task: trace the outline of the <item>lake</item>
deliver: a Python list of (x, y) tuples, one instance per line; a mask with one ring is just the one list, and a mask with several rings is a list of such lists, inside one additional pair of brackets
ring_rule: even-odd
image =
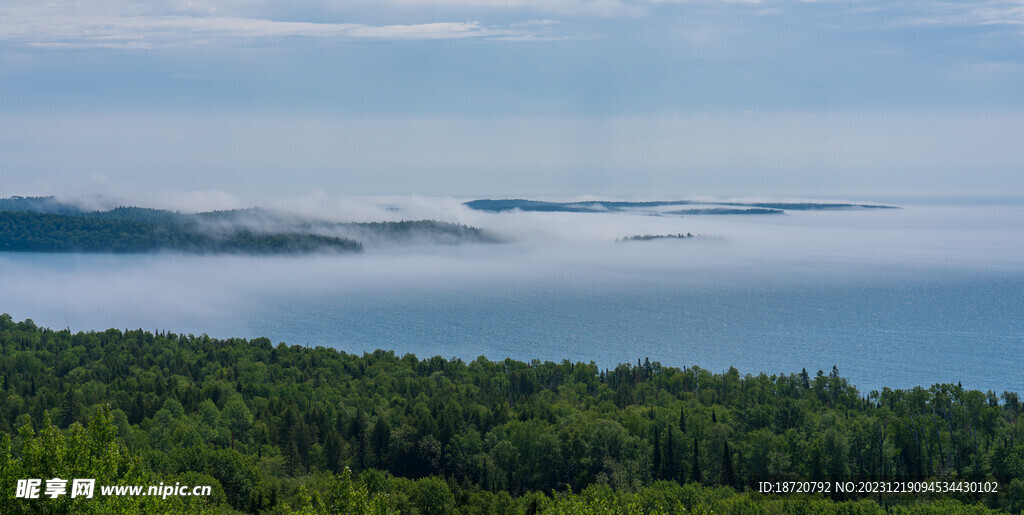
[[(429, 215), (488, 228), (513, 240), (507, 244), (370, 248), (359, 256), (262, 257), (162, 255), (0, 254), (0, 311), (56, 329), (91, 330), (138, 328), (225, 337), (266, 337), (291, 344), (326, 346), (359, 353), (380, 348), (424, 356), (592, 361), (603, 367), (650, 358), (675, 367), (697, 365), (719, 373), (733, 365), (743, 373), (829, 372), (834, 365), (862, 391), (960, 381), (966, 388), (1024, 391), (1024, 374), (1019, 362), (1024, 346), (1024, 209), (1019, 204), (942, 206), (913, 205), (899, 210), (814, 212), (768, 215), (668, 217), (637, 213), (481, 213), (449, 207)], [(624, 235), (698, 233), (694, 239), (615, 242)]]

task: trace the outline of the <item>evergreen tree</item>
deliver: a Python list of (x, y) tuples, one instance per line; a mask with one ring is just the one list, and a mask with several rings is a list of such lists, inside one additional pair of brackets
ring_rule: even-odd
[(722, 467), (722, 473), (721, 484), (731, 486), (735, 485), (735, 473), (731, 451), (727, 441), (723, 442)]
[[(448, 510), (521, 513), (531, 502), (546, 512), (585, 512), (596, 501), (606, 512), (673, 511), (681, 498), (688, 512), (742, 505), (783, 514), (797, 509), (789, 500), (748, 497), (715, 487), (741, 486), (750, 476), (992, 477), (1007, 489), (983, 500), (953, 495), (937, 503), (968, 502), (960, 512), (987, 513), (987, 506), (1016, 513), (1024, 506), (1024, 483), (1016, 479), (1024, 452), (1017, 395), (959, 389), (955, 383), (863, 395), (841, 378), (818, 378), (805, 389), (802, 374), (745, 376), (651, 365), (659, 377), (637, 381), (632, 363), (604, 372), (604, 383), (596, 365), (403, 357), (384, 351), (359, 356), (323, 349), (134, 331), (74, 334), (35, 328), (0, 315), (0, 375), (5, 375), (8, 388), (0, 393), (0, 485), (13, 485), (19, 478), (82, 477), (92, 457), (107, 456), (95, 473), (132, 484), (212, 484), (216, 493), (203, 506), (183, 505), (166, 511), (230, 510), (325, 513), (345, 510), (334, 505), (333, 478), (323, 471), (342, 474), (347, 463), (363, 470), (352, 478), (349, 492), (390, 493), (376, 511)], [(14, 486), (0, 488), (0, 513), (67, 512), (62, 500), (13, 504)], [(874, 500), (829, 505), (824, 499), (798, 509), (816, 513), (879, 512)], [(143, 504), (112, 505), (97, 501), (80, 512), (133, 513)], [(591, 488), (586, 495), (566, 494), (556, 498), (541, 493), (568, 487), (578, 493), (602, 481), (612, 489)], [(920, 503), (925, 511), (958, 511), (959, 504)], [(654, 479), (695, 482), (682, 490)], [(103, 419), (86, 430), (79, 423), (97, 414)], [(687, 422), (686, 410), (713, 413)], [(237, 433), (236, 446), (229, 446), (231, 432)]]
[(653, 442), (652, 473), (653, 479), (658, 479), (662, 478), (662, 461), (659, 432), (657, 424), (655, 424), (653, 430), (653, 434), (652, 438)]
[(67, 391), (64, 404), (62, 411), (62, 426), (67, 427), (78, 420), (80, 413), (80, 408), (79, 403), (76, 397), (73, 385), (69, 384), (67, 387)]
[(343, 468), (342, 461), (341, 438), (337, 432), (331, 431), (328, 436), (325, 448), (325, 454), (327, 470), (336, 473), (340, 472)]
[(362, 470), (367, 468), (367, 456), (365, 432), (366, 426), (365, 415), (361, 409), (357, 409), (356, 415), (353, 419), (350, 430), (350, 437), (355, 440), (355, 448), (354, 465), (356, 470)]
[(693, 447), (692, 470), (690, 480), (698, 483), (702, 482), (701, 470), (699, 463), (699, 446), (697, 436), (694, 437)]
[(376, 465), (380, 468), (387, 468), (385, 461), (387, 456), (391, 438), (392, 429), (385, 417), (382, 415), (377, 417), (372, 432), (372, 440), (376, 461)]
[(677, 469), (675, 461), (675, 454), (673, 438), (673, 428), (669, 424), (665, 452), (665, 457), (664, 461), (665, 471), (663, 475), (663, 479), (676, 480), (677, 478)]
[(304, 472), (304, 458), (301, 454), (297, 442), (293, 441), (286, 447), (285, 464), (290, 475), (294, 477), (302, 475)]

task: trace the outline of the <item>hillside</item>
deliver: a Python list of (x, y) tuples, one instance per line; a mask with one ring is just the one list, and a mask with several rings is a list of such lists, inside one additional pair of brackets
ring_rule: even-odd
[(101, 211), (88, 211), (50, 197), (12, 197), (0, 199), (0, 251), (141, 253), (163, 251), (198, 253), (285, 254), (323, 252), (362, 252), (365, 241), (374, 246), (426, 244), (494, 243), (501, 239), (476, 227), (434, 220), (414, 220), (367, 222), (336, 222), (309, 218), (257, 208), (191, 213), (139, 207), (122, 207)]
[[(299, 509), (317, 510), (341, 499), (354, 511), (384, 510), (427, 513), (505, 513), (703, 509), (742, 514), (752, 510), (875, 513), (894, 506), (906, 513), (957, 512), (985, 513), (988, 507), (1019, 511), (1024, 505), (1024, 440), (1020, 439), (1018, 394), (973, 391), (949, 384), (862, 394), (834, 369), (828, 374), (743, 375), (733, 368), (723, 374), (644, 361), (603, 370), (592, 364), (420, 358), (380, 351), (360, 356), (324, 348), (277, 345), (262, 337), (249, 341), (136, 330), (75, 333), (45, 329), (0, 316), (0, 433), (1, 512), (14, 513), (28, 505), (12, 501), (14, 478), (54, 476), (91, 463), (123, 463), (104, 472), (108, 482), (172, 481), (214, 485), (215, 493), (202, 507), (285, 513)], [(756, 494), (750, 486), (763, 479), (998, 481), (996, 494), (943, 493), (807, 496)], [(107, 434), (87, 461), (34, 460), (36, 445), (54, 448)]]

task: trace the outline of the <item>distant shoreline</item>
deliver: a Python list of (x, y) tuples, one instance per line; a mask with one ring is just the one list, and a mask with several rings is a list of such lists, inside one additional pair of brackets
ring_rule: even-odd
[(691, 233), (679, 233), (677, 234), (651, 235), (652, 234), (636, 235), (626, 237), (616, 240), (618, 242), (641, 241), (647, 241), (661, 239), (690, 239), (696, 237)]
[(878, 204), (804, 202), (750, 202), (695, 201), (685, 200), (628, 202), (630, 201), (598, 201), (552, 202), (523, 199), (480, 199), (463, 203), (474, 210), (493, 212), (502, 212), (516, 210), (524, 211), (589, 213), (618, 212), (632, 210), (652, 210), (656, 208), (675, 206), (723, 206), (710, 208), (698, 208), (659, 212), (663, 214), (694, 215), (739, 214), (753, 215), (768, 214), (782, 214), (787, 210), (800, 211), (823, 210), (882, 209), (899, 209), (898, 206)]
[(92, 253), (135, 254), (169, 251), (197, 254), (281, 255), (323, 253), (358, 253), (364, 251), (364, 242), (375, 244), (412, 244), (424, 242), (446, 244), (499, 242), (499, 238), (478, 228), (435, 220), (423, 220), (337, 223), (283, 214), (257, 208), (191, 213), (136, 207), (119, 207), (105, 211), (87, 211), (50, 197), (0, 197), (0, 252)]

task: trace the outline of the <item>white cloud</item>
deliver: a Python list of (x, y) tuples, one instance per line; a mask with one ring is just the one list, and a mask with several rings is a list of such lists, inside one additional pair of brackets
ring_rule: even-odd
[(518, 32), (493, 28), (483, 27), (477, 22), (467, 23), (435, 23), (408, 25), (367, 26), (366, 25), (354, 27), (345, 32), (347, 37), (377, 39), (443, 39), (492, 36), (522, 35)]
[[(440, 6), (455, 9), (482, 9), (527, 10), (542, 12), (609, 17), (616, 16), (633, 16), (647, 14), (647, 6), (657, 4), (706, 4), (710, 3), (761, 4), (766, 0), (504, 0), (500, 1), (490, 0), (387, 0), (387, 4), (402, 7)], [(799, 0), (804, 2), (817, 0)]]
[[(681, 8), (679, 4), (760, 4), (763, 0), (403, 0), (368, 1), (307, 0), (289, 6), (267, 0), (159, 0), (142, 4), (128, 0), (99, 0), (87, 3), (68, 1), (42, 3), (23, 0), (10, 0), (0, 7), (0, 43), (47, 48), (150, 48), (210, 44), (233, 40), (299, 37), (308, 38), (413, 40), (426, 39), (483, 38), (523, 41), (568, 39), (556, 32), (561, 22), (545, 17), (553, 13), (571, 16), (596, 17), (635, 17), (653, 14), (652, 9)], [(303, 11), (351, 15), (352, 8), (373, 15), (371, 19), (387, 21), (379, 24), (351, 23), (313, 19), (308, 21), (280, 20), (282, 9), (300, 17)], [(465, 16), (464, 20), (411, 24), (400, 23), (421, 9), (441, 10), (454, 16)], [(489, 16), (497, 11), (508, 12), (520, 11), (535, 18), (503, 26), (488, 25), (472, 19)], [(977, 15), (991, 21), (1007, 16), (1021, 18), (1021, 12), (1004, 12), (994, 8)]]
[(47, 48), (149, 48), (206, 44), (219, 41), (295, 37), (349, 39), (406, 40), (497, 37), (509, 38), (528, 36), (528, 31), (485, 26), (476, 21), (411, 24), (373, 25), (350, 23), (325, 23), (282, 21), (250, 17), (128, 14), (116, 9), (106, 11), (95, 9), (87, 10), (57, 6), (35, 7), (24, 6), (0, 8), (0, 42)]
[(711, 3), (742, 4), (759, 4), (763, 3), (763, 0), (642, 0), (648, 3), (655, 4), (688, 4)]
[(630, 0), (503, 0), (499, 1), (491, 0), (387, 0), (385, 4), (400, 7), (412, 8), (419, 7), (441, 7), (453, 9), (496, 10), (516, 10), (603, 17), (628, 16), (642, 15), (645, 11), (641, 2)]
[(910, 21), (911, 25), (981, 26), (1002, 25), (1024, 25), (1024, 1), (1018, 0), (1000, 1), (956, 3), (941, 2), (929, 4), (925, 14), (914, 18)]
[(560, 22), (556, 20), (548, 19), (535, 19), (533, 20), (529, 20), (522, 22), (510, 24), (511, 27), (527, 27), (548, 26), (560, 24)]

